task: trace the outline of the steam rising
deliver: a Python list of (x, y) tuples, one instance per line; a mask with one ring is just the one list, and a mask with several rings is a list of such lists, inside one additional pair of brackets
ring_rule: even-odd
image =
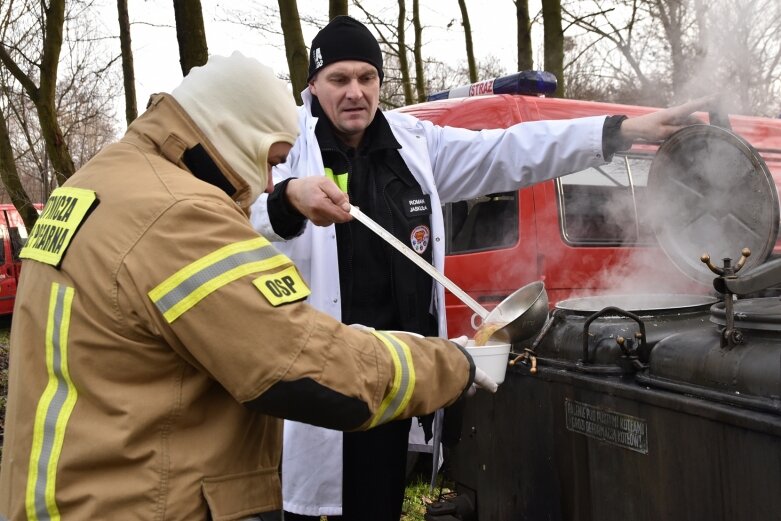
[[(648, 160), (638, 157), (616, 158), (611, 165), (574, 174), (561, 179), (560, 201), (562, 205), (563, 236), (578, 248), (584, 265), (599, 261), (604, 267), (594, 276), (573, 286), (585, 288), (580, 294), (713, 294), (712, 281), (716, 276), (699, 260), (702, 253), (708, 253), (715, 265), (722, 266), (724, 258), (731, 258), (733, 265), (739, 260), (741, 248), (748, 247), (754, 254), (746, 263), (746, 268), (759, 264), (770, 251), (775, 240), (778, 216), (775, 187), (762, 161), (740, 139), (722, 129), (701, 125), (684, 129), (670, 139), (655, 159), (650, 177)], [(571, 263), (574, 253), (569, 250), (566, 259), (545, 259), (549, 264)], [(609, 258), (604, 246), (608, 244), (616, 254)]]

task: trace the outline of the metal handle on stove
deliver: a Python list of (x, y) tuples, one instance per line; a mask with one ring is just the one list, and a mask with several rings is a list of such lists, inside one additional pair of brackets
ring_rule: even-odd
[(589, 348), (589, 328), (592, 322), (598, 318), (607, 315), (614, 315), (623, 316), (637, 322), (640, 332), (638, 339), (640, 343), (640, 351), (644, 356), (647, 348), (645, 328), (643, 321), (640, 317), (630, 312), (614, 306), (608, 306), (588, 317), (584, 323), (583, 340), (583, 357), (580, 363), (585, 364), (591, 363)]

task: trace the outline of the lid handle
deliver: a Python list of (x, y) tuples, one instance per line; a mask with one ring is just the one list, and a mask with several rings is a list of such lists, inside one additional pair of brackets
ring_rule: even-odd
[(708, 253), (703, 254), (700, 259), (714, 273), (722, 277), (729, 277), (733, 276), (744, 266), (746, 261), (751, 254), (751, 252), (749, 248), (744, 247), (741, 251), (741, 257), (738, 262), (734, 267), (731, 264), (732, 260), (729, 258), (723, 258), (724, 267), (715, 266), (711, 261), (711, 259)]

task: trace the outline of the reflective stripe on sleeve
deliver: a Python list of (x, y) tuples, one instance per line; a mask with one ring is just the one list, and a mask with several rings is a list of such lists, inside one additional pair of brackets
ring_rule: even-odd
[(28, 473), (26, 493), (26, 511), (29, 521), (59, 520), (60, 516), (55, 500), (56, 471), (64, 440), (64, 435), (68, 421), (77, 399), (77, 391), (70, 377), (68, 366), (68, 335), (74, 289), (53, 282), (50, 295), (45, 344), (48, 383), (37, 405)]
[(281, 254), (263, 237), (231, 244), (211, 253), (183, 268), (164, 281), (147, 294), (170, 324), (209, 295), (229, 283), (249, 274), (269, 270), (291, 262), (285, 255)]
[(380, 339), (390, 352), (394, 368), (394, 377), (390, 391), (384, 399), (370, 423), (370, 427), (388, 422), (398, 417), (406, 407), (409, 402), (415, 387), (415, 371), (409, 346), (398, 338), (386, 332), (380, 331), (371, 331), (375, 336)]

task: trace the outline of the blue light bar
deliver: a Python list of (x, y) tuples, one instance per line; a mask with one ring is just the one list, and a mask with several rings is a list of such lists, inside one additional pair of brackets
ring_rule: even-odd
[(546, 71), (521, 71), (513, 74), (479, 82), (432, 94), (427, 97), (427, 101), (494, 94), (515, 94), (538, 95), (551, 94), (555, 92), (557, 87), (557, 81), (555, 75)]

